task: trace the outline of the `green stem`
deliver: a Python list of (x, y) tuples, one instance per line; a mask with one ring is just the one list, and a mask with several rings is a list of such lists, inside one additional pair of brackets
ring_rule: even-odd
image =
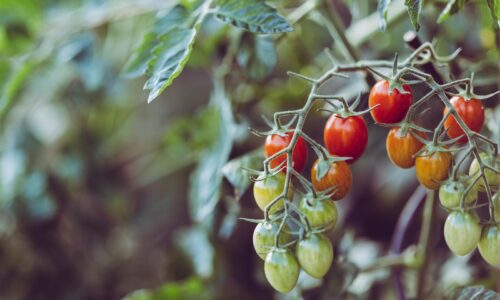
[(424, 208), (423, 215), (422, 225), (420, 233), (419, 241), (420, 251), (419, 250), (420, 260), (421, 264), (418, 270), (417, 281), (417, 295), (416, 299), (424, 299), (423, 295), (425, 288), (425, 278), (427, 274), (429, 248), (431, 235), (431, 231), (433, 219), (434, 214), (436, 209), (435, 192), (434, 190), (428, 190), (427, 196)]

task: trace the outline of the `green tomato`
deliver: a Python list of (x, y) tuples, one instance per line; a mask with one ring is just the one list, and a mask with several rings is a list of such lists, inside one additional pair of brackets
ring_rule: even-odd
[[(482, 152), (484, 153), (480, 153), (480, 157), (485, 164), (490, 166), (496, 169), (496, 170), (500, 170), (500, 160), (499, 156), (494, 157), (491, 153)], [(496, 173), (491, 170), (487, 169), (485, 172), (486, 177), (489, 184), (494, 190), (500, 188), (500, 174)], [(469, 175), (476, 175), (480, 171), (480, 167), (478, 162), (475, 157), (470, 166), (469, 171)], [(480, 179), (478, 183), (478, 189), (483, 192), (486, 191), (483, 179)]]
[[(264, 222), (258, 224), (255, 229), (253, 235), (253, 241), (254, 249), (261, 259), (265, 260), (267, 255), (273, 247), (275, 241), (275, 237), (278, 231), (280, 224), (279, 222)], [(286, 244), (291, 241), (291, 237), (289, 233), (289, 228), (286, 223), (280, 234), (279, 241), (280, 245)]]
[(337, 209), (335, 203), (329, 198), (313, 198), (305, 197), (301, 199), (299, 205), (299, 209), (307, 218), (310, 226), (314, 229), (329, 229), (333, 228), (336, 224), (338, 216)]
[[(454, 209), (458, 208), (460, 204), (460, 200), (465, 191), (467, 187), (465, 182), (461, 181), (448, 181), (441, 185), (439, 192), (439, 196), (441, 204), (445, 207), (449, 209)], [(465, 202), (466, 206), (474, 203), (477, 198), (477, 194), (478, 194), (476, 186), (473, 186), (470, 190), (465, 197)]]
[(481, 235), (481, 227), (477, 215), (471, 213), (460, 211), (453, 211), (447, 218), (444, 227), (444, 232), (445, 240), (448, 246), (453, 253), (459, 256), (462, 256), (467, 254), (474, 250), (478, 243)]
[(285, 248), (273, 248), (266, 256), (264, 267), (265, 275), (268, 281), (274, 289), (282, 293), (288, 293), (295, 287), (298, 279), (300, 268), (296, 258), (290, 250)]
[(300, 265), (306, 273), (315, 278), (322, 278), (328, 271), (333, 261), (333, 248), (329, 239), (322, 234), (312, 234), (299, 242), (298, 243), (296, 249), (296, 255)]
[(481, 238), (478, 245), (479, 251), (484, 260), (493, 266), (500, 266), (500, 228), (496, 225), (489, 225), (484, 227), (482, 231)]
[[(260, 209), (264, 211), (267, 205), (279, 196), (283, 192), (285, 184), (286, 176), (281, 173), (277, 174), (255, 182), (253, 191), (255, 200)], [(284, 202), (285, 201), (281, 200), (274, 204), (270, 210), (270, 213), (275, 213), (280, 210), (284, 208)], [(293, 191), (290, 185), (288, 192), (288, 198), (291, 199), (293, 198)]]
[(500, 221), (500, 193), (498, 193), (493, 196), (493, 204), (495, 216), (495, 219), (498, 221)]

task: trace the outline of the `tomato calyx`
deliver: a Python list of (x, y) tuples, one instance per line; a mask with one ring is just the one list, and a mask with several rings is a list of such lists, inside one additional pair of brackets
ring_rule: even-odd
[(482, 101), (490, 98), (496, 95), (500, 94), (500, 90), (493, 93), (485, 95), (478, 95), (474, 93), (474, 84), (473, 86), (474, 77), (475, 73), (473, 71), (471, 74), (469, 83), (466, 86), (465, 90), (459, 89), (459, 93), (446, 93), (451, 96), (455, 96), (463, 98), (465, 101), (476, 100)]
[[(317, 170), (316, 174), (316, 178), (319, 182), (323, 177), (325, 177), (333, 164), (337, 162), (344, 161), (351, 159), (351, 157), (344, 157), (334, 156), (328, 155), (328, 157), (323, 157), (318, 158)], [(333, 187), (327, 190), (323, 190), (324, 192), (329, 193), (333, 192), (335, 189), (335, 187)]]
[(440, 187), (439, 194), (441, 202), (441, 205), (449, 211), (458, 208), (462, 210), (467, 209), (474, 204), (477, 200), (477, 194), (476, 183), (472, 180), (474, 176), (461, 175), (457, 176), (454, 168), (452, 176), (447, 180), (442, 182)]
[[(317, 111), (323, 111), (331, 113), (343, 119), (350, 117), (357, 116), (363, 116), (369, 113), (370, 111), (379, 106), (379, 104), (365, 110), (360, 111), (356, 111), (360, 103), (361, 98), (361, 94), (360, 92), (351, 105), (348, 104), (344, 97), (332, 97), (332, 99), (326, 98), (325, 101), (335, 108), (333, 109), (328, 109), (322, 108)], [(340, 107), (331, 101), (329, 101), (333, 99), (340, 102), (342, 106)]]

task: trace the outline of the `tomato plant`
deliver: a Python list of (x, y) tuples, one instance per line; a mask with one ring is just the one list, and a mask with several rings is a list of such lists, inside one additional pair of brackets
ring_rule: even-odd
[(337, 209), (335, 203), (331, 201), (330, 197), (323, 197), (319, 198), (313, 197), (303, 197), (299, 204), (299, 209), (304, 215), (307, 219), (312, 229), (330, 229), (334, 227), (337, 221), (338, 215)]
[(421, 184), (425, 186), (426, 188), (434, 190), (439, 188), (441, 182), (447, 179), (450, 166), (451, 166), (452, 156), (449, 152), (434, 152), (432, 153), (428, 153), (417, 157), (415, 163), (416, 171), (416, 175)]
[[(254, 198), (259, 208), (264, 211), (267, 205), (268, 205), (275, 199), (279, 197), (282, 193), (285, 186), (285, 175), (281, 173), (272, 176), (268, 176), (261, 180), (257, 180), (254, 185), (253, 192)], [(284, 203), (285, 200), (279, 200), (273, 207), (272, 205), (270, 212), (274, 213), (282, 209), (283, 209)], [(290, 187), (286, 195), (289, 199), (293, 197), (293, 189)]]
[[(485, 118), (484, 107), (481, 101), (476, 99), (465, 99), (459, 96), (455, 96), (450, 99), (451, 106), (453, 106), (460, 117), (463, 121), (466, 126), (471, 130), (475, 132), (480, 132), (483, 126)], [(462, 138), (460, 138), (460, 142), (466, 142), (468, 139), (464, 132), (453, 116), (448, 116), (444, 123), (444, 127), (447, 131), (447, 135), (451, 138), (456, 138), (462, 135)], [(449, 111), (447, 107), (443, 110), (443, 116), (445, 116)]]
[(462, 256), (467, 254), (474, 250), (478, 244), (481, 236), (481, 227), (479, 224), (479, 218), (474, 214), (468, 212), (456, 211), (450, 214), (447, 218), (444, 227), (444, 236), (447, 244), (451, 251), (457, 255)]
[(357, 160), (363, 153), (367, 145), (368, 139), (368, 130), (365, 120), (360, 116), (353, 116), (343, 117), (333, 114), (326, 123), (324, 129), (324, 142), (326, 147), (331, 154), (344, 157), (352, 157), (346, 162), (351, 163)]
[(483, 228), (480, 240), (478, 246), (479, 251), (484, 260), (488, 262), (491, 266), (500, 266), (500, 232), (499, 225), (488, 225)]
[(352, 174), (347, 163), (344, 161), (339, 161), (331, 163), (328, 167), (328, 170), (324, 176), (320, 178), (319, 168), (321, 163), (327, 163), (324, 161), (317, 160), (313, 165), (311, 172), (311, 176), (312, 184), (316, 190), (321, 191), (332, 189), (334, 189), (331, 198), (334, 200), (339, 200), (345, 197), (349, 190), (352, 184)]
[(282, 293), (287, 293), (295, 287), (298, 279), (300, 268), (296, 258), (292, 252), (289, 249), (275, 248), (269, 252), (265, 260), (264, 269), (266, 278), (273, 288)]
[[(482, 158), (483, 163), (497, 170), (500, 170), (500, 158), (489, 153), (484, 152), (480, 153), (481, 160)], [(489, 185), (495, 190), (500, 188), (500, 174), (496, 173), (490, 169), (485, 169), (485, 176), (487, 180)], [(474, 158), (470, 166), (469, 171), (469, 176), (477, 176), (480, 172), (480, 166), (477, 158)], [(485, 191), (484, 181), (481, 178), (478, 182), (478, 187), (480, 191)]]
[(403, 85), (401, 90), (396, 89), (390, 90), (390, 83), (386, 80), (379, 81), (371, 88), (369, 96), (369, 107), (372, 109), (370, 113), (375, 122), (380, 123), (397, 123), (403, 120), (413, 100), (410, 85)]
[(413, 167), (415, 164), (416, 155), (419, 150), (423, 147), (423, 143), (413, 136), (414, 134), (418, 134), (423, 138), (427, 137), (421, 132), (416, 133), (409, 131), (403, 133), (401, 129), (397, 127), (393, 127), (389, 132), (386, 141), (386, 149), (389, 157), (392, 162), (396, 165), (404, 169)]
[[(278, 134), (271, 135), (267, 137), (265, 143), (264, 148), (264, 152), (266, 157), (272, 156), (274, 154), (287, 147), (292, 139), (293, 133), (289, 132), (282, 136)], [(293, 148), (292, 155), (292, 164), (294, 169), (300, 172), (304, 169), (305, 164), (307, 157), (307, 147), (302, 137), (298, 137), (297, 142)], [(282, 154), (271, 160), (270, 164), (271, 168), (275, 168), (283, 164), (286, 160), (286, 154)]]
[(298, 242), (296, 250), (296, 255), (299, 263), (306, 273), (315, 278), (322, 278), (329, 270), (333, 260), (333, 248), (331, 243), (327, 237), (321, 234), (312, 234)]
[(476, 202), (478, 196), (478, 192), (476, 186), (473, 186), (465, 195), (468, 185), (469, 181), (457, 180), (450, 180), (441, 185), (439, 189), (439, 196), (441, 204), (445, 207), (449, 209), (455, 209), (459, 207), (461, 200), (465, 193), (464, 204), (468, 206)]
[[(266, 256), (275, 245), (275, 237), (278, 233), (280, 224), (277, 222), (263, 222), (258, 224), (257, 225), (253, 233), (253, 241), (254, 249), (261, 259), (265, 260)], [(291, 238), (288, 227), (285, 223), (284, 229), (280, 233), (279, 241), (280, 245), (287, 244), (285, 243), (290, 242)]]

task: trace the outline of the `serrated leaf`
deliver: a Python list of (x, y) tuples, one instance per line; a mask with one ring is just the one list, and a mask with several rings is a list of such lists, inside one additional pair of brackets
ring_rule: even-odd
[(201, 155), (199, 164), (191, 177), (189, 193), (189, 203), (190, 213), (193, 220), (200, 222), (209, 216), (212, 212), (220, 199), (220, 188), (222, 181), (222, 168), (227, 161), (233, 144), (236, 127), (234, 123), (231, 104), (227, 96), (221, 83), (217, 81), (214, 85), (214, 91), (212, 95), (212, 104), (217, 111), (218, 115), (218, 135), (209, 149)]
[(146, 73), (153, 73), (146, 83), (144, 88), (151, 91), (148, 98), (148, 103), (154, 100), (165, 88), (169, 86), (172, 82), (180, 73), (183, 69), (189, 58), (196, 35), (197, 31), (195, 29), (175, 28), (160, 37), (160, 42), (152, 51), (153, 58), (148, 63)]
[(216, 2), (215, 13), (219, 19), (225, 22), (254, 33), (265, 34), (289, 32), (293, 30), (285, 18), (278, 14), (276, 9), (268, 5), (263, 0), (241, 0), (237, 1), (231, 0), (220, 0)]
[(420, 27), (419, 21), (420, 13), (422, 9), (423, 1), (421, 0), (405, 0), (405, 6), (407, 6), (407, 10), (410, 17), (411, 22), (414, 27), (416, 31), (418, 31)]
[(438, 18), (437, 23), (442, 23), (452, 15), (455, 14), (463, 8), (467, 0), (449, 0), (446, 6)]
[(256, 169), (260, 168), (262, 163), (263, 157), (263, 152), (261, 148), (258, 149), (232, 160), (225, 164), (222, 170), (223, 174), (235, 189), (236, 198), (240, 198), (246, 191), (249, 187), (251, 183), (249, 173), (244, 170), (244, 168), (251, 169)]
[(391, 1), (392, 0), (378, 0), (378, 3), (377, 10), (379, 14), (380, 18), (380, 27), (381, 31), (385, 31), (387, 26), (387, 19), (388, 7)]
[(272, 72), (277, 62), (277, 56), (274, 41), (271, 36), (266, 36), (256, 35), (248, 33), (249, 34), (243, 36), (237, 55), (237, 62), (241, 67), (246, 69), (246, 74), (251, 78), (257, 80), (262, 79)]
[(456, 289), (448, 299), (453, 300), (500, 300), (500, 294), (493, 291), (485, 288), (481, 286), (472, 286), (468, 287)]

